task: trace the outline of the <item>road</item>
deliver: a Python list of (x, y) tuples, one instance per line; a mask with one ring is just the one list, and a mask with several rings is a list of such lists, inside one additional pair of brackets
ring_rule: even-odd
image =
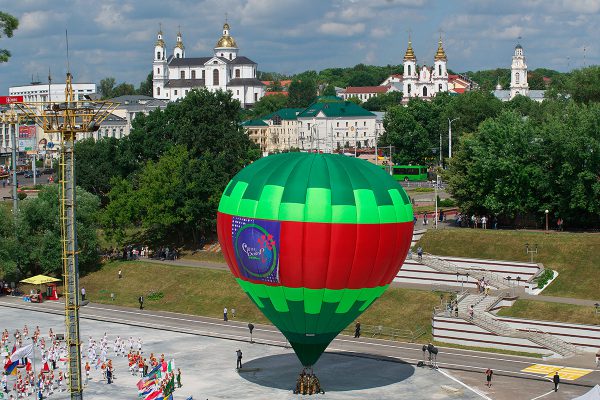
[[(566, 367), (593, 368), (593, 354), (586, 358), (544, 361), (532, 358), (449, 348), (440, 348), (438, 359), (439, 368), (445, 372), (467, 383), (486, 398), (505, 400), (532, 399), (544, 394), (544, 399), (569, 399), (584, 393), (600, 381), (600, 371), (596, 370), (573, 381), (564, 383), (558, 393), (548, 392), (552, 385), (549, 380), (541, 375), (523, 372), (523, 369), (538, 363), (559, 365)], [(140, 326), (176, 332), (249, 342), (250, 338), (246, 322), (230, 321), (226, 322), (218, 319), (167, 312), (142, 310), (110, 305), (90, 303), (81, 308), (81, 318), (133, 326)], [(406, 363), (415, 364), (422, 359), (423, 355), (421, 348), (422, 344), (416, 344), (366, 338), (355, 339), (351, 337), (340, 335), (329, 345), (328, 352), (339, 352), (354, 356), (372, 358), (394, 358)], [(41, 304), (24, 303), (20, 298), (2, 297), (0, 301), (0, 307), (9, 307), (62, 315), (64, 311), (64, 304), (55, 302), (48, 302)], [(287, 342), (281, 333), (272, 326), (255, 324), (253, 338), (255, 342), (275, 346), (286, 346)], [(484, 387), (484, 371), (488, 368), (493, 368), (495, 385), (491, 390)]]

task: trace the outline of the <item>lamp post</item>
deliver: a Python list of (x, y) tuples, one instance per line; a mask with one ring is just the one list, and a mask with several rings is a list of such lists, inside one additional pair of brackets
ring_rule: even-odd
[(550, 232), (548, 230), (549, 227), (548, 226), (548, 219), (549, 211), (547, 208), (545, 211), (545, 229), (546, 233)]
[(459, 117), (452, 119), (448, 118), (449, 129), (448, 134), (449, 134), (448, 143), (448, 158), (451, 158), (452, 156), (452, 131), (451, 126), (452, 128), (452, 122), (457, 120), (461, 118)]

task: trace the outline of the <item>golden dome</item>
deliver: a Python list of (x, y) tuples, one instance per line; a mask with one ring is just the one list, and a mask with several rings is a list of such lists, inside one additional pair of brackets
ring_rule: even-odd
[(447, 61), (447, 57), (444, 50), (442, 46), (442, 40), (440, 37), (438, 44), (438, 48), (434, 58), (435, 61)]
[(416, 61), (416, 57), (413, 50), (411, 40), (409, 40), (407, 49), (404, 57), (404, 61), (413, 60), (411, 61)]
[(230, 28), (229, 24), (226, 22), (223, 26), (223, 34), (216, 44), (215, 48), (237, 48), (237, 45), (234, 38), (229, 34)]
[(164, 43), (163, 39), (158, 39), (156, 42), (155, 46), (165, 47), (165, 41)]

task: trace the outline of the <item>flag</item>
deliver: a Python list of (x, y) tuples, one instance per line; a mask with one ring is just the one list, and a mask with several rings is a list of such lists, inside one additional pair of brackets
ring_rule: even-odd
[(153, 392), (146, 396), (144, 400), (155, 400), (159, 398), (159, 396), (162, 397), (162, 392), (161, 390), (157, 390)]
[(33, 344), (30, 344), (13, 351), (12, 355), (10, 357), (11, 362), (14, 362), (29, 356), (32, 354), (33, 350)]
[(27, 359), (26, 370), (27, 372), (31, 371), (32, 367), (32, 365), (30, 361), (28, 360)]
[(167, 367), (167, 371), (172, 373), (175, 368), (175, 362), (173, 358), (172, 360), (170, 360)]
[(167, 362), (165, 361), (163, 361), (162, 364), (162, 372), (167, 372), (168, 366)]
[(160, 364), (156, 366), (142, 379), (153, 379), (156, 377), (157, 373), (160, 369)]
[(187, 400), (193, 400), (193, 397), (191, 396), (186, 399)]

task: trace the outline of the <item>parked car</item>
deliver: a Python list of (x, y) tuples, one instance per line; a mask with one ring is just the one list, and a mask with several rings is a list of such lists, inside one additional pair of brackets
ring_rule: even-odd
[[(25, 172), (24, 175), (25, 178), (33, 178), (33, 171), (31, 170), (29, 170)], [(35, 175), (36, 177), (40, 177), (41, 176), (41, 172), (38, 170), (36, 170)]]
[(53, 174), (54, 172), (53, 168), (43, 168), (41, 173), (44, 175), (46, 175)]

